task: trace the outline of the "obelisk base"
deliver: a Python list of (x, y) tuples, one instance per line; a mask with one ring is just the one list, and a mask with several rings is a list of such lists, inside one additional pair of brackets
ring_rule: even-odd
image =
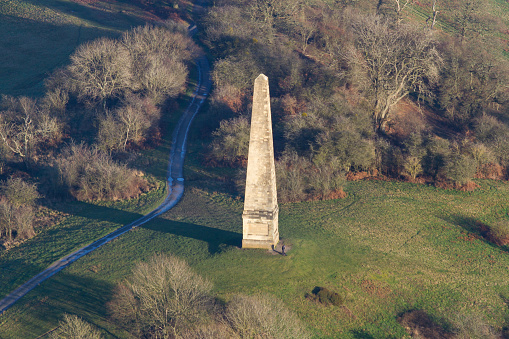
[(278, 207), (273, 211), (249, 211), (243, 213), (243, 233), (242, 248), (253, 248), (270, 249), (274, 246), (276, 246), (279, 241), (278, 222)]

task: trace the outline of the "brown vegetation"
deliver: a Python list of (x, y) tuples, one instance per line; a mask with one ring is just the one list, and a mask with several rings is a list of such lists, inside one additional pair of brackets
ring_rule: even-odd
[(108, 154), (101, 151), (96, 148), (91, 148), (83, 144), (72, 144), (66, 148), (62, 152), (55, 160), (55, 167), (59, 176), (54, 179), (56, 186), (66, 191), (72, 196), (79, 200), (112, 200), (127, 199), (136, 197), (141, 193), (148, 191), (150, 186), (146, 180), (138, 175), (136, 171), (130, 169), (125, 165), (120, 164), (114, 161)]
[(147, 262), (137, 264), (130, 278), (117, 286), (113, 299), (109, 306), (114, 318), (134, 335), (142, 337), (187, 338), (277, 338), (281, 337), (304, 338), (309, 337), (299, 320), (278, 301), (272, 297), (239, 295), (234, 297), (224, 308), (214, 304), (214, 299), (211, 294), (212, 285), (196, 273), (182, 260), (164, 255), (156, 255)]
[[(429, 22), (408, 22), (406, 12), (413, 4), (406, 1), (380, 2), (376, 5), (368, 1), (338, 1), (334, 8), (318, 1), (312, 4), (305, 1), (252, 3), (224, 0), (210, 10), (204, 21), (207, 34), (205, 40), (217, 61), (213, 73), (215, 88), (211, 110), (218, 118), (232, 121), (250, 110), (247, 92), (251, 93), (253, 79), (262, 71), (270, 80), (278, 172), (281, 201), (299, 201), (319, 197), (324, 198), (337, 189), (336, 177), (361, 177), (362, 173), (378, 171), (382, 177), (429, 183), (460, 189), (474, 189), (472, 178), (477, 177), (502, 178), (509, 163), (508, 153), (506, 114), (509, 93), (504, 85), (509, 78), (508, 64), (486, 44), (477, 42), (482, 30), (492, 30), (485, 20), (487, 13), (477, 6), (468, 9), (462, 1), (454, 1), (454, 10), (437, 11), (437, 3), (415, 4), (431, 9)], [(442, 20), (455, 23), (459, 35), (437, 33), (436, 24)], [(223, 160), (224, 156), (210, 149), (208, 163), (237, 165), (245, 160)], [(224, 144), (224, 122), (212, 135), (216, 146)], [(228, 144), (244, 145), (245, 135), (230, 134)]]
[(405, 329), (410, 336), (414, 338), (431, 339), (442, 339), (453, 338), (454, 336), (446, 331), (438, 324), (431, 319), (429, 315), (425, 312), (421, 310), (412, 310), (405, 313), (398, 317), (398, 321)]

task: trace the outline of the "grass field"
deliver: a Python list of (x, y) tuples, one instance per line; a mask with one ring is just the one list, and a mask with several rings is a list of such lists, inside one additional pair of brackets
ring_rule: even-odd
[(68, 63), (69, 57), (78, 45), (101, 36), (116, 37), (122, 32), (134, 26), (141, 25), (151, 18), (150, 14), (127, 2), (107, 1), (100, 1), (94, 2), (94, 7), (81, 4), (77, 1), (65, 0), (0, 0), (0, 94), (35, 96), (41, 95), (43, 90), (43, 81), (51, 71)]
[[(136, 261), (148, 258), (155, 252), (172, 253), (189, 261), (199, 272), (213, 281), (218, 295), (227, 300), (232, 293), (266, 292), (280, 297), (321, 337), (341, 333), (341, 337), (354, 337), (361, 332), (377, 338), (400, 337), (405, 333), (396, 322), (397, 314), (410, 309), (423, 309), (449, 324), (455, 314), (475, 312), (495, 327), (503, 327), (508, 313), (504, 299), (509, 297), (506, 274), (509, 264), (507, 251), (470, 236), (468, 229), (474, 220), (489, 220), (498, 214), (507, 213), (507, 207), (499, 204), (507, 192), (507, 186), (483, 181), (483, 190), (473, 194), (459, 194), (406, 184), (367, 181), (349, 184), (349, 198), (338, 201), (285, 205), (281, 206), (280, 233), (291, 248), (289, 257), (275, 256), (261, 250), (242, 250), (237, 248), (241, 237), (241, 203), (224, 194), (211, 193), (196, 187), (190, 189), (181, 204), (166, 216), (126, 235), (78, 262), (37, 289), (0, 319), (0, 329), (7, 338), (17, 336), (34, 337), (55, 325), (62, 312), (77, 313), (117, 336), (123, 333), (105, 320), (105, 307), (115, 283), (125, 277)], [(305, 299), (304, 295), (318, 285), (330, 287), (345, 295), (347, 300), (344, 308), (322, 307)], [(481, 206), (487, 206), (487, 211), (478, 213)]]
[[(110, 337), (126, 337), (124, 331), (108, 321), (107, 305), (115, 284), (127, 276), (135, 263), (148, 258), (156, 252), (170, 253), (185, 259), (200, 273), (212, 281), (219, 299), (227, 300), (235, 293), (269, 293), (275, 295), (300, 316), (316, 337), (365, 338), (402, 338), (406, 331), (395, 321), (399, 314), (412, 309), (424, 310), (445, 327), (454, 328), (455, 319), (477, 319), (499, 330), (508, 325), (509, 313), (507, 302), (509, 295), (507, 272), (509, 268), (509, 249), (495, 246), (479, 238), (476, 222), (489, 224), (498, 219), (509, 217), (508, 183), (479, 180), (481, 188), (473, 192), (458, 192), (405, 183), (374, 181), (349, 182), (345, 188), (349, 196), (343, 200), (280, 205), (280, 233), (290, 250), (287, 258), (261, 250), (240, 250), (242, 201), (226, 193), (221, 170), (215, 169), (209, 171), (199, 166), (196, 141), (187, 162), (187, 189), (182, 201), (169, 213), (116, 240), (77, 262), (40, 286), (0, 318), (1, 338), (36, 337), (57, 326), (59, 317), (65, 312), (77, 314), (98, 326)], [(315, 286), (326, 286), (347, 297), (344, 307), (324, 307), (304, 298)], [(113, 221), (119, 212), (116, 207), (103, 206), (99, 222)]]

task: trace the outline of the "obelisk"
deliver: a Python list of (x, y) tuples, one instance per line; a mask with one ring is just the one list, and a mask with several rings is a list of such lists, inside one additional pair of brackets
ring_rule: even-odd
[(262, 74), (255, 79), (251, 124), (246, 183), (245, 199), (243, 217), (243, 235), (242, 248), (270, 248), (279, 242), (278, 221), (278, 211), (274, 154), (268, 77)]

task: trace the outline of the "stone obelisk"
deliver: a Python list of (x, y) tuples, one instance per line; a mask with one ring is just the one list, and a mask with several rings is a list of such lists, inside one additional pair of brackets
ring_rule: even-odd
[(255, 79), (251, 124), (250, 141), (249, 146), (243, 222), (243, 235), (242, 248), (270, 248), (279, 242), (278, 221), (278, 211), (274, 154), (268, 77), (262, 74)]

